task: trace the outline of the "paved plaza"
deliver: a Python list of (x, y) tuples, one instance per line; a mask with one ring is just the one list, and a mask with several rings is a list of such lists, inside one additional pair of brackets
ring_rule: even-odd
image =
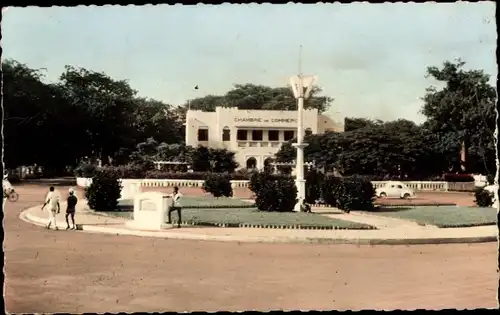
[[(82, 231), (51, 231), (18, 219), (21, 211), (42, 203), (46, 188), (35, 185), (19, 186), (20, 200), (16, 203), (7, 203), (5, 211), (6, 307), (8, 312), (123, 312), (248, 310), (367, 309), (390, 309), (495, 308), (498, 284), (497, 265), (497, 243), (422, 245), (333, 245), (323, 244), (249, 243), (241, 241), (224, 242), (143, 237), (86, 233)], [(372, 218), (372, 224), (398, 225), (397, 221)], [(192, 234), (195, 228), (183, 228), (174, 232)], [(241, 229), (209, 229), (215, 232)], [(304, 231), (310, 233), (324, 231)]]

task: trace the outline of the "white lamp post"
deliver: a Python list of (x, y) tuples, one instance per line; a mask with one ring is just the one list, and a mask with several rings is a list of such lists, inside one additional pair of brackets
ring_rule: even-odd
[(298, 102), (297, 111), (298, 115), (297, 124), (297, 143), (292, 145), (297, 148), (296, 167), (296, 185), (298, 193), (298, 200), (295, 206), (294, 211), (300, 212), (302, 203), (305, 198), (305, 191), (306, 193), (305, 185), (306, 183), (304, 177), (304, 149), (307, 145), (307, 143), (303, 143), (304, 131), (303, 121), (304, 99), (308, 98), (311, 92), (313, 84), (316, 81), (317, 77), (312, 75), (304, 76), (300, 74), (290, 78), (290, 81), (294, 95)]

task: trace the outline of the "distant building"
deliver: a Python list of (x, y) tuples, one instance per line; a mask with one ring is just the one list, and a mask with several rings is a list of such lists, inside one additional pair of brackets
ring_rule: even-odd
[[(215, 112), (205, 112), (198, 110), (188, 110), (186, 116), (186, 144), (195, 147), (199, 145), (211, 148), (225, 148), (235, 153), (235, 158), (242, 168), (256, 168), (260, 169), (273, 158), (280, 148), (282, 144), (296, 137), (297, 127), (297, 111), (251, 110), (241, 110), (234, 108), (217, 107)], [(318, 134), (329, 130), (343, 132), (343, 125), (336, 123), (326, 115), (319, 115), (317, 109), (308, 109), (303, 112), (305, 134)]]

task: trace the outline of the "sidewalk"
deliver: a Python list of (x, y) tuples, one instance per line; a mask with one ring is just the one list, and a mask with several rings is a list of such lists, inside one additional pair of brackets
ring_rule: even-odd
[[(309, 230), (287, 229), (238, 228), (187, 227), (157, 231), (148, 231), (132, 229), (124, 225), (127, 219), (99, 215), (89, 210), (85, 202), (78, 204), (75, 217), (78, 229), (87, 232), (179, 239), (222, 241), (283, 243), (284, 242), (317, 243), (369, 245), (384, 244), (429, 244), (490, 242), (497, 241), (498, 232), (497, 225), (465, 228), (452, 228), (442, 229), (432, 226), (421, 226), (415, 223), (404, 220), (378, 217), (374, 215), (355, 213), (346, 214), (331, 209), (315, 210), (315, 212), (324, 212), (325, 215), (349, 221), (364, 223), (376, 226), (379, 230)], [(20, 218), (33, 224), (44, 225), (48, 224), (48, 211), (40, 211), (41, 206), (36, 206), (22, 212)], [(57, 226), (62, 230), (66, 228), (65, 214), (62, 210), (56, 217)], [(65, 209), (65, 204), (61, 204), (61, 209)]]

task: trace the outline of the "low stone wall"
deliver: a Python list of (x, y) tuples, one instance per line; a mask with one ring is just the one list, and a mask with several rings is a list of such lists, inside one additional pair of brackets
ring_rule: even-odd
[[(403, 181), (409, 188), (415, 191), (473, 191), (475, 186), (473, 182), (468, 182), (460, 183), (456, 182), (434, 181)], [(125, 186), (133, 183), (139, 187), (156, 188), (154, 187), (163, 188), (167, 188), (176, 186), (180, 188), (192, 187), (201, 188), (204, 182), (203, 180), (192, 180), (170, 179), (123, 179), (121, 183)], [(249, 188), (249, 180), (233, 180), (231, 183), (233, 188)], [(80, 187), (87, 187), (91, 184), (92, 180), (91, 178), (77, 178), (77, 185)], [(386, 182), (384, 181), (371, 181), (375, 188), (380, 188), (384, 186)]]
[[(155, 188), (153, 187), (167, 188), (176, 186), (180, 188), (189, 187), (195, 187), (200, 188), (203, 186), (204, 180), (189, 180), (167, 179), (122, 179), (122, 185), (128, 185), (132, 183), (136, 184), (140, 187)], [(231, 183), (233, 188), (249, 188), (249, 180), (232, 180)], [(76, 178), (77, 186), (80, 187), (88, 187), (92, 182), (92, 178)]]
[(78, 177), (76, 179), (77, 186), (80, 187), (89, 187), (92, 182), (92, 178)]

